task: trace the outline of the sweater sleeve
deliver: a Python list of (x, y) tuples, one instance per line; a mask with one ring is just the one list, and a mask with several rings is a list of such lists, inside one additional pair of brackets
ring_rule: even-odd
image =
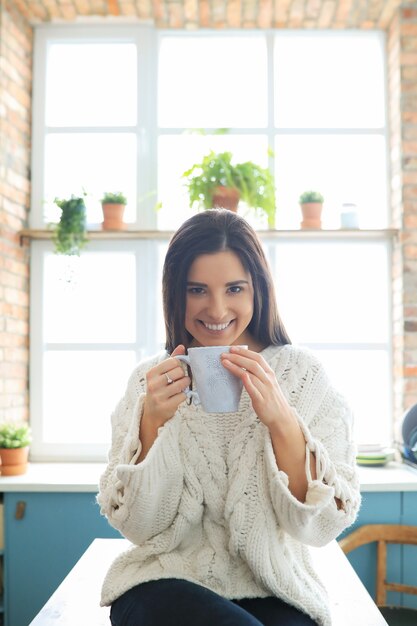
[(119, 403), (112, 415), (112, 444), (109, 454), (108, 464), (100, 480), (97, 499), (102, 514), (106, 516), (110, 524), (133, 543), (137, 545), (162, 532), (170, 526), (177, 512), (183, 488), (183, 471), (179, 453), (178, 440), (179, 421), (177, 414), (158, 431), (158, 436), (142, 463), (135, 463), (141, 451), (141, 444), (139, 438), (140, 423), (145, 395), (145, 375), (147, 368), (139, 366), (133, 373), (129, 381), (125, 395)]
[[(322, 366), (311, 354), (308, 366), (301, 376), (294, 371), (294, 384), (290, 384), (289, 400), (296, 414), (306, 442), (306, 471), (308, 486), (305, 502), (301, 502), (292, 495), (288, 487), (289, 482), (288, 477), (277, 465), (269, 432), (265, 429), (264, 455), (271, 499), (279, 526), (296, 539), (306, 544), (317, 546), (322, 546), (338, 536), (343, 530), (354, 522), (360, 505), (360, 492), (358, 475), (355, 462), (356, 446), (353, 440), (353, 421), (351, 411), (346, 401), (332, 386)], [(313, 481), (310, 465), (310, 452), (313, 454), (317, 478)], [(335, 497), (341, 502), (338, 507)]]

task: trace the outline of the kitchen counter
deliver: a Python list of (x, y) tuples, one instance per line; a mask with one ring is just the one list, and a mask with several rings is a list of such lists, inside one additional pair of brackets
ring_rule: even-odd
[[(46, 463), (34, 462), (29, 464), (27, 473), (20, 476), (0, 477), (0, 492), (97, 492), (99, 479), (106, 466), (106, 463)], [(362, 492), (380, 492), (417, 491), (417, 469), (401, 463), (392, 462), (383, 467), (358, 467), (359, 471)]]
[(98, 489), (98, 483), (100, 476), (106, 467), (106, 463), (48, 463), (35, 462), (29, 463), (28, 470), (24, 475), (16, 476), (0, 476), (0, 492), (12, 491), (15, 492), (91, 492), (96, 493)]

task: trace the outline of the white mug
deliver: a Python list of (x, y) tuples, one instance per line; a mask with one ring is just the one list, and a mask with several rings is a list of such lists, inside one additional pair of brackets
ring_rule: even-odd
[[(224, 367), (221, 361), (220, 354), (230, 351), (230, 346), (210, 346), (206, 347), (188, 348), (188, 355), (178, 355), (174, 357), (186, 363), (191, 367), (196, 388), (195, 392), (187, 388), (185, 392), (188, 398), (192, 400), (194, 404), (201, 404), (204, 410), (209, 413), (226, 413), (238, 411), (243, 384), (241, 380)], [(247, 349), (248, 346), (238, 346)]]

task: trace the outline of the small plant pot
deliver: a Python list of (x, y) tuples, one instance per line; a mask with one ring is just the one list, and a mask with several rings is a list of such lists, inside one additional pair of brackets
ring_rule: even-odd
[(105, 230), (123, 230), (126, 228), (126, 224), (124, 223), (123, 219), (125, 208), (125, 204), (106, 203), (102, 203), (103, 218), (102, 229)]
[(237, 212), (239, 202), (240, 198), (240, 194), (238, 189), (219, 186), (215, 188), (212, 199), (213, 208), (224, 208), (232, 211)]
[(9, 476), (20, 475), (26, 473), (28, 465), (28, 461), (29, 447), (22, 448), (0, 448), (0, 470), (1, 476)]
[(312, 202), (310, 203), (306, 203), (300, 204), (301, 209), (302, 213), (303, 219), (300, 225), (302, 229), (321, 229), (321, 217), (323, 204), (318, 202)]

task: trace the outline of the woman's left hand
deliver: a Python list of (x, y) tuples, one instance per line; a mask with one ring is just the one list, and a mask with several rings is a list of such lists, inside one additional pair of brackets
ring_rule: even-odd
[(279, 385), (273, 370), (259, 353), (243, 348), (231, 346), (230, 353), (222, 354), (222, 363), (229, 371), (241, 379), (246, 390), (251, 399), (253, 408), (260, 420), (269, 428), (277, 427), (293, 413)]

